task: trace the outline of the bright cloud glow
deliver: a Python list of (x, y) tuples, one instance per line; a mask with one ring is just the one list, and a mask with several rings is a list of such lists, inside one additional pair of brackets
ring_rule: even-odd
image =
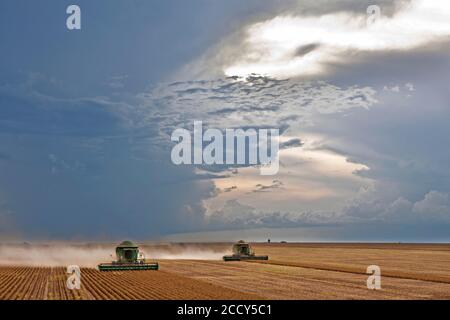
[(247, 29), (246, 36), (243, 43), (239, 45), (233, 44), (238, 52), (234, 61), (224, 67), (225, 74), (229, 76), (246, 76), (253, 73), (281, 78), (316, 75), (327, 71), (327, 64), (351, 62), (351, 53), (396, 50), (410, 50), (450, 36), (450, 2), (439, 0), (416, 0), (403, 7), (392, 17), (381, 16), (372, 23), (367, 23), (368, 16), (363, 13), (359, 15), (342, 12), (313, 17), (293, 16), (279, 16), (274, 19), (254, 24)]
[[(213, 197), (204, 201), (207, 216), (214, 214), (219, 211), (230, 201), (238, 199), (241, 204), (249, 206), (262, 212), (268, 208), (274, 211), (280, 211), (287, 210), (292, 212), (315, 209), (326, 210), (337, 209), (361, 187), (370, 185), (371, 181), (354, 174), (355, 171), (368, 170), (367, 166), (361, 164), (349, 162), (345, 156), (326, 150), (320, 150), (313, 146), (320, 144), (322, 137), (306, 134), (301, 135), (305, 139), (303, 147), (290, 148), (280, 151), (281, 168), (275, 179), (271, 177), (258, 175), (256, 169), (251, 167), (239, 168), (239, 173), (228, 177), (213, 180), (219, 192)], [(330, 200), (332, 200), (332, 205), (330, 208)], [(290, 138), (280, 137), (285, 140)], [(301, 202), (301, 210), (298, 208)]]

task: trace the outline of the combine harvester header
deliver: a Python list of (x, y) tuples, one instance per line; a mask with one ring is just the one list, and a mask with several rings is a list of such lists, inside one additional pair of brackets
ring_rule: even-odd
[(120, 271), (143, 270), (158, 270), (159, 266), (157, 262), (151, 263), (146, 263), (144, 254), (140, 252), (137, 245), (130, 241), (123, 241), (120, 245), (116, 247), (116, 254), (117, 260), (110, 263), (103, 263), (98, 265), (98, 269), (101, 271)]

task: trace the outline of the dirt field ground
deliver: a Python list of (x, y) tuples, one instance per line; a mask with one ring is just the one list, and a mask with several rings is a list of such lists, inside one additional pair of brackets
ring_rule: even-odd
[[(450, 245), (369, 244), (254, 244), (256, 254), (268, 254), (270, 260), (266, 262), (225, 262), (218, 260), (160, 259), (160, 271), (100, 272), (91, 268), (82, 268), (81, 290), (70, 290), (66, 288), (67, 275), (63, 267), (0, 266), (0, 299), (450, 299)], [(221, 252), (230, 247), (229, 244), (191, 244), (170, 247), (170, 254), (180, 253), (187, 249), (191, 250)], [(366, 289), (366, 267), (373, 264), (380, 266), (382, 275), (382, 289), (376, 291)], [(152, 252), (151, 247), (146, 246), (146, 250)]]
[(39, 268), (33, 267), (0, 267), (0, 300), (19, 300), (28, 299), (51, 300), (85, 299), (94, 300), (110, 299), (114, 300), (149, 299), (263, 299), (259, 296), (248, 294), (235, 290), (225, 290), (221, 287), (213, 284), (162, 271), (100, 272), (94, 269), (82, 269), (81, 290), (69, 290), (66, 286), (67, 275), (64, 268), (60, 267)]

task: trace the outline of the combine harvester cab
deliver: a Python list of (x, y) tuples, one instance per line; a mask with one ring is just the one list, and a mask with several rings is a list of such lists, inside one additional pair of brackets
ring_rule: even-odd
[(233, 254), (228, 256), (224, 256), (223, 259), (225, 261), (232, 261), (253, 260), (268, 260), (268, 256), (256, 256), (253, 250), (250, 245), (242, 240), (237, 243), (233, 245)]
[(157, 262), (151, 263), (147, 263), (143, 254), (139, 249), (137, 245), (130, 241), (123, 241), (120, 245), (116, 247), (116, 254), (117, 260), (110, 263), (103, 263), (98, 265), (98, 269), (101, 271), (120, 271), (143, 270), (158, 270), (159, 266)]

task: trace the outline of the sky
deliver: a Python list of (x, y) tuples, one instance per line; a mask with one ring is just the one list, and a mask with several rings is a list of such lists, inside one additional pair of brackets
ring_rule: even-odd
[[(450, 92), (450, 3), (437, 0), (360, 1), (232, 0), (105, 1), (7, 0), (0, 2), (0, 240), (95, 240), (118, 239), (235, 240), (244, 237), (249, 240), (330, 241), (450, 241)], [(191, 131), (194, 121), (202, 121), (205, 129), (272, 128), (280, 129), (280, 171), (274, 176), (261, 176), (258, 165), (176, 165), (171, 161), (172, 133), (180, 127)], [(66, 29), (66, 8), (73, 3), (81, 8), (81, 30)]]

